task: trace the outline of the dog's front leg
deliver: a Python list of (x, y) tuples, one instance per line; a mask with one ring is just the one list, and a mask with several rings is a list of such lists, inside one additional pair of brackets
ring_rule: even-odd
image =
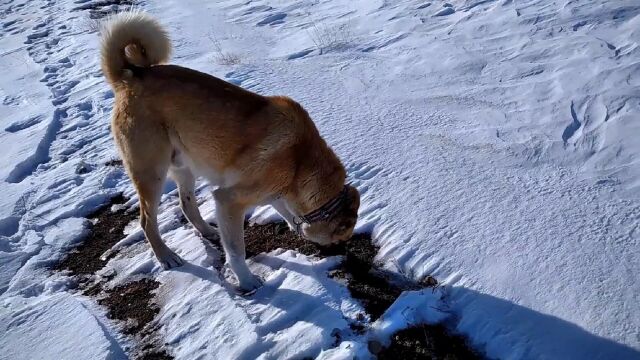
[(295, 224), (294, 216), (288, 209), (285, 204), (284, 200), (276, 200), (271, 203), (271, 205), (287, 223), (289, 227), (292, 231), (297, 232), (297, 227)]
[(217, 189), (213, 192), (216, 208), (216, 216), (219, 228), (220, 235), (226, 255), (226, 260), (229, 266), (236, 276), (239, 283), (239, 287), (241, 291), (250, 291), (261, 286), (262, 284), (258, 277), (252, 274), (246, 263), (245, 257), (244, 228), (244, 217), (245, 207), (236, 203), (233, 198), (233, 196), (227, 189)]

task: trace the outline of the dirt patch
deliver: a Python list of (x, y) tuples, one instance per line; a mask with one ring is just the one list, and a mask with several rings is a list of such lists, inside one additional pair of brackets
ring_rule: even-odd
[(142, 279), (124, 284), (105, 291), (105, 297), (98, 300), (99, 304), (105, 306), (108, 310), (107, 314), (108, 318), (123, 321), (123, 334), (132, 335), (137, 334), (141, 332), (145, 326), (151, 322), (159, 312), (159, 308), (153, 301), (153, 291), (158, 288), (160, 284), (157, 281), (149, 279)]
[(101, 269), (105, 266), (109, 259), (102, 260), (100, 257), (122, 239), (124, 230), (126, 226), (138, 217), (137, 211), (128, 211), (124, 208), (114, 212), (111, 211), (111, 206), (124, 203), (126, 199), (121, 194), (112, 199), (110, 203), (88, 216), (94, 223), (91, 228), (89, 234), (82, 243), (68, 254), (53, 270), (70, 270), (73, 275), (90, 275)]
[[(95, 297), (98, 303), (106, 308), (108, 317), (122, 324), (123, 333), (136, 339), (137, 349), (133, 355), (136, 359), (174, 359), (156, 340), (155, 329), (150, 325), (159, 312), (159, 307), (154, 303), (155, 291), (160, 283), (151, 279), (142, 279), (112, 288), (105, 285), (110, 278), (103, 276), (96, 283), (94, 274), (105, 266), (108, 260), (101, 260), (100, 256), (115, 245), (122, 237), (124, 228), (137, 217), (137, 213), (121, 209), (111, 212), (112, 205), (124, 203), (126, 199), (119, 195), (113, 201), (90, 216), (94, 223), (85, 241), (75, 249), (57, 266), (55, 270), (68, 270), (81, 279), (80, 286), (85, 295)], [(248, 257), (280, 248), (296, 250), (304, 254), (322, 257), (337, 255), (345, 256), (342, 265), (329, 274), (335, 279), (344, 282), (353, 297), (360, 301), (372, 321), (378, 318), (397, 298), (402, 292), (437, 285), (433, 277), (421, 284), (400, 280), (395, 276), (378, 269), (373, 260), (379, 249), (373, 245), (369, 234), (357, 234), (344, 245), (326, 248), (307, 241), (288, 229), (286, 223), (278, 222), (261, 225), (245, 226), (245, 239)], [(370, 349), (381, 359), (472, 359), (479, 358), (466, 344), (464, 338), (450, 334), (443, 326), (420, 326), (399, 332), (393, 336), (391, 345), (386, 349)], [(366, 333), (367, 327), (364, 315), (351, 325), (355, 333)]]
[(89, 17), (92, 19), (98, 19), (103, 18), (109, 15), (125, 10), (134, 6), (138, 2), (133, 0), (99, 0), (85, 3), (72, 9), (72, 11), (78, 11), (89, 10)]
[(391, 345), (377, 354), (377, 360), (391, 360), (402, 359), (406, 360), (421, 359), (469, 360), (472, 359), (483, 359), (478, 354), (469, 348), (464, 338), (460, 336), (450, 334), (443, 325), (433, 325), (431, 326), (417, 326), (400, 331), (392, 336), (392, 340)]
[(323, 247), (306, 240), (290, 230), (285, 222), (276, 222), (262, 225), (246, 226), (245, 231), (245, 239), (248, 257), (264, 252), (268, 252), (280, 248), (296, 250), (306, 255), (313, 255), (321, 257), (336, 255), (344, 255), (345, 259), (339, 268), (331, 272), (330, 276), (334, 278), (344, 280), (352, 296), (360, 301), (367, 312), (373, 320), (377, 319), (396, 299), (404, 290), (410, 290), (424, 287), (407, 284), (403, 286), (394, 284), (380, 272), (371, 271), (374, 264), (374, 258), (379, 249), (371, 243), (370, 234), (355, 234), (349, 241), (342, 245), (330, 247)]
[(330, 273), (331, 277), (345, 281), (352, 297), (360, 301), (366, 311), (370, 316), (372, 321), (378, 319), (399, 296), (405, 289), (391, 283), (383, 277), (374, 274), (364, 275), (359, 272), (355, 274), (341, 268)]
[[(284, 221), (262, 225), (245, 226), (245, 238), (248, 257), (263, 252), (267, 252), (280, 248), (296, 250), (304, 254), (322, 257), (334, 255), (343, 255), (344, 259), (339, 268), (331, 272), (330, 276), (345, 283), (352, 297), (360, 301), (373, 322), (380, 317), (393, 302), (405, 291), (437, 286), (437, 281), (432, 277), (427, 277), (420, 283), (413, 282), (377, 268), (374, 259), (379, 249), (372, 244), (370, 234), (356, 234), (345, 244), (328, 248), (321, 247), (304, 239), (291, 231)], [(463, 337), (450, 334), (444, 326), (423, 325), (401, 331), (393, 336), (391, 345), (386, 349), (371, 349), (381, 359), (475, 359), (480, 358), (467, 344)], [(355, 333), (363, 333), (367, 330), (362, 323), (363, 318), (350, 326)]]
[(113, 205), (120, 205), (125, 203), (127, 199), (120, 195), (111, 199), (109, 203), (89, 216), (93, 223), (87, 236), (82, 243), (70, 252), (54, 269), (58, 271), (68, 271), (78, 279), (80, 289), (84, 295), (95, 298), (98, 303), (106, 309), (107, 317), (119, 323), (124, 334), (136, 339), (137, 346), (132, 355), (136, 359), (155, 359), (166, 360), (174, 358), (158, 344), (155, 328), (149, 326), (159, 311), (159, 307), (154, 303), (154, 292), (160, 284), (156, 281), (151, 279), (143, 279), (131, 282), (108, 289), (108, 282), (115, 274), (102, 274), (96, 277), (96, 272), (102, 269), (115, 253), (105, 260), (99, 258), (123, 238), (125, 227), (138, 217), (138, 212), (122, 208), (115, 211), (111, 211)]
[(126, 335), (133, 336), (139, 340), (139, 350), (134, 353), (134, 358), (140, 360), (149, 360), (153, 359), (164, 360), (171, 360), (173, 357), (153, 341), (155, 328), (149, 326), (160, 311), (159, 307), (154, 301), (155, 296), (154, 291), (159, 287), (160, 283), (151, 279), (144, 278), (139, 280), (130, 282), (107, 290), (99, 297), (97, 303), (107, 308), (107, 318), (118, 321), (122, 326), (122, 332)]
[(254, 225), (250, 226), (245, 222), (245, 240), (247, 257), (251, 257), (264, 252), (269, 252), (279, 248), (291, 249), (296, 250), (305, 255), (315, 255), (320, 253), (321, 248), (315, 244), (307, 241), (288, 229), (288, 225), (284, 222), (276, 222), (263, 225)]
[(123, 161), (120, 159), (111, 159), (107, 161), (103, 164), (107, 167), (123, 167)]
[(153, 351), (145, 352), (141, 354), (136, 357), (137, 360), (172, 360), (175, 358), (169, 354), (165, 351), (163, 350), (157, 351)]

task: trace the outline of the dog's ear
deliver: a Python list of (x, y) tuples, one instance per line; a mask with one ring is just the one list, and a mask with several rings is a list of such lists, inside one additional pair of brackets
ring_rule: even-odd
[(347, 240), (351, 235), (356, 224), (358, 211), (360, 203), (360, 195), (357, 189), (353, 186), (347, 185), (347, 192), (338, 216), (333, 221), (333, 228), (332, 235), (333, 239)]
[(347, 185), (347, 189), (346, 204), (348, 215), (349, 216), (357, 217), (358, 210), (360, 205), (360, 194), (358, 190), (354, 187), (350, 185)]

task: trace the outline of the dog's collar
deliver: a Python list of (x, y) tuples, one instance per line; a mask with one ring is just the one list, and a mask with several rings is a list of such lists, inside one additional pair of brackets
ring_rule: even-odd
[(320, 221), (325, 221), (329, 220), (335, 216), (337, 211), (342, 203), (346, 197), (348, 190), (348, 185), (344, 185), (343, 189), (340, 192), (337, 196), (330, 200), (319, 208), (305, 215), (299, 216), (293, 218), (295, 225), (299, 228), (303, 223), (310, 224)]

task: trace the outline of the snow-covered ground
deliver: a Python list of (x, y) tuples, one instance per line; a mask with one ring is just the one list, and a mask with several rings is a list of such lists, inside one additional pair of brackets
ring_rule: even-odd
[[(338, 259), (319, 260), (286, 250), (257, 256), (250, 266), (265, 279), (265, 286), (248, 299), (237, 296), (215, 270), (217, 254), (178, 220), (179, 209), (170, 185), (162, 207), (161, 227), (168, 242), (189, 264), (168, 273), (157, 265), (136, 224), (132, 224), (119, 254), (106, 267), (117, 274), (110, 284), (120, 284), (138, 276), (151, 276), (159, 280), (160, 334), (175, 358), (324, 358), (369, 357), (365, 342), (417, 321), (446, 321), (489, 357), (511, 359), (640, 359), (640, 118), (640, 3), (636, 0), (550, 0), (354, 1), (243, 1), (164, 0), (139, 5), (166, 24), (175, 46), (174, 63), (210, 73), (261, 94), (287, 94), (302, 103), (345, 163), (351, 180), (364, 194), (358, 229), (373, 232), (383, 267), (419, 278), (430, 274), (447, 285), (441, 292), (406, 293), (364, 336), (351, 333), (347, 324), (363, 310), (344, 287), (326, 276)], [(86, 10), (74, 9), (92, 0), (3, 0), (0, 9), (0, 140), (3, 149), (0, 164), (0, 359), (117, 359), (126, 357), (132, 346), (92, 300), (77, 293), (71, 278), (47, 270), (81, 239), (89, 224), (83, 218), (120, 191), (136, 199), (123, 169), (103, 165), (117, 155), (108, 131), (113, 94), (104, 82), (98, 64), (98, 37)], [(203, 212), (210, 218), (215, 212), (205, 186), (200, 186)], [(271, 209), (257, 209), (256, 219), (273, 218)], [(335, 344), (335, 333), (341, 333), (342, 343)]]

